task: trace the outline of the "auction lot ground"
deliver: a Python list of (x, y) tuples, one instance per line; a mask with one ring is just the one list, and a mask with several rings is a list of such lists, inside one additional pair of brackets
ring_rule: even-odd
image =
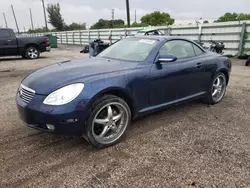
[(16, 91), (22, 79), (29, 73), (41, 67), (63, 60), (86, 57), (79, 53), (80, 48), (71, 47), (67, 48), (63, 47), (44, 54), (37, 60), (24, 60), (18, 57), (10, 58), (0, 58), (0, 187), (43, 187), (98, 187), (102, 188), (113, 187), (126, 187), (130, 188), (141, 187), (210, 187), (250, 187), (250, 67), (244, 67), (244, 61), (234, 60), (231, 78), (225, 98), (221, 103), (213, 106), (208, 106), (198, 102), (189, 103), (172, 108), (166, 110), (133, 122), (127, 133), (126, 138), (116, 146), (101, 150), (94, 149), (81, 138), (53, 135), (30, 129), (23, 124), (18, 117), (14, 99)]

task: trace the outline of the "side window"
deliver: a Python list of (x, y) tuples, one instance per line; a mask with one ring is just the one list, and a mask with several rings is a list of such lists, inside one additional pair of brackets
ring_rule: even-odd
[(196, 55), (200, 55), (204, 53), (199, 47), (193, 44), (194, 50)]
[(172, 54), (176, 56), (179, 59), (193, 57), (195, 56), (195, 54), (193, 46), (192, 46), (193, 44), (187, 41), (181, 40), (175, 40), (167, 42), (161, 47), (160, 54), (164, 55), (167, 54)]
[(6, 38), (7, 40), (10, 36), (10, 34), (8, 30), (0, 30), (0, 38), (5, 39)]

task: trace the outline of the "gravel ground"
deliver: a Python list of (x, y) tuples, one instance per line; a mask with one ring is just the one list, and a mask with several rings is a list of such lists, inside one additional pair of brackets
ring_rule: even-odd
[(79, 53), (80, 48), (64, 47), (45, 54), (38, 60), (24, 60), (20, 58), (0, 58), (0, 65), (0, 187), (6, 188), (11, 187), (91, 187), (96, 188), (119, 187), (200, 187), (223, 187), (227, 188), (234, 187), (250, 187), (250, 74), (250, 68), (244, 66), (244, 61), (234, 61), (230, 83), (224, 100), (219, 104), (212, 106), (207, 106), (199, 102), (192, 102), (169, 109), (135, 121), (129, 129), (126, 138), (120, 143), (112, 147), (101, 150), (94, 149), (81, 138), (53, 135), (27, 128), (18, 117), (14, 99), (16, 91), (22, 79), (30, 72), (58, 61), (87, 56)]

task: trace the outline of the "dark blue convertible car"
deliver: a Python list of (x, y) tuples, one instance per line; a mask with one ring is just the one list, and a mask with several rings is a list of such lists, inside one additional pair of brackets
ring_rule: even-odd
[(214, 53), (205, 51), (198, 45), (192, 41), (176, 37), (160, 36), (140, 36), (123, 39), (105, 50), (96, 57), (62, 62), (43, 68), (32, 73), (23, 80), (17, 92), (16, 99), (18, 109), (20, 117), (29, 127), (45, 131), (57, 133), (83, 136), (88, 141), (96, 147), (101, 148), (109, 146), (118, 142), (124, 134), (132, 119), (150, 112), (164, 108), (168, 106), (190, 100), (201, 99), (209, 104), (215, 104), (221, 101), (225, 93), (229, 80), (231, 68), (231, 61), (227, 58)]

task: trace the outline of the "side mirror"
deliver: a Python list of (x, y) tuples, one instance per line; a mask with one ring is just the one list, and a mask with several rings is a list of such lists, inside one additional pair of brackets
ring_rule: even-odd
[(162, 63), (167, 62), (165, 63), (169, 62), (173, 62), (177, 60), (177, 57), (175, 55), (171, 54), (166, 54), (168, 55), (160, 55), (158, 61), (158, 62)]

